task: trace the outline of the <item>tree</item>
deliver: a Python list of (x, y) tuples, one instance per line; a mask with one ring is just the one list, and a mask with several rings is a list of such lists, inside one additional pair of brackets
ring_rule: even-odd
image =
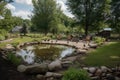
[(119, 14), (120, 10), (120, 1), (118, 0), (112, 0), (111, 6), (112, 4), (111, 13), (112, 11), (111, 16), (110, 22), (111, 20), (111, 26), (114, 31), (119, 34), (119, 39), (120, 37), (120, 12)]
[(110, 0), (68, 0), (67, 4), (69, 8), (75, 16), (77, 20), (77, 22), (78, 22), (85, 26), (84, 30), (85, 28), (85, 34), (87, 37), (88, 33), (88, 32), (91, 27), (92, 26), (99, 23), (101, 21), (105, 19), (108, 14), (107, 12), (109, 12), (109, 7), (110, 9), (109, 3), (110, 5)]
[(25, 23), (24, 22), (22, 28), (20, 32), (24, 34), (24, 37), (28, 31), (27, 28), (27, 24)]
[(55, 28), (56, 24), (55, 24), (57, 20), (56, 21), (56, 17), (57, 13), (56, 15), (56, 10), (57, 6), (56, 8), (56, 2), (53, 0), (33, 0), (33, 7), (34, 5), (33, 13), (34, 15), (32, 17), (32, 22), (34, 26), (37, 31), (42, 32), (46, 34), (50, 31), (51, 25), (53, 26), (53, 23)]

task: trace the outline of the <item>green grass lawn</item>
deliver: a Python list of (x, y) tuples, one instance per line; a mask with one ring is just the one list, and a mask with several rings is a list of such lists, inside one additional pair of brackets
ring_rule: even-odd
[(2, 48), (6, 46), (6, 44), (18, 43), (22, 43), (34, 41), (35, 40), (40, 41), (45, 38), (47, 37), (35, 38), (33, 38), (24, 36), (23, 38), (17, 37), (19, 38), (12, 38), (13, 40), (9, 42), (4, 42), (0, 43), (0, 48)]
[(112, 43), (99, 48), (94, 51), (90, 52), (87, 56), (84, 61), (85, 64), (89, 66), (100, 66), (105, 65), (103, 66), (113, 67), (117, 65), (120, 65), (120, 42), (114, 42), (116, 43)]

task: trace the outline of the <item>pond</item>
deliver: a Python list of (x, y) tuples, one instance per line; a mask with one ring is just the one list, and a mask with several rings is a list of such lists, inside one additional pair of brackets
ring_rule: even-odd
[(45, 61), (52, 61), (56, 59), (61, 59), (68, 55), (72, 54), (75, 50), (74, 48), (60, 45), (54, 45), (40, 44), (41, 45), (37, 45), (29, 46), (25, 47), (20, 50), (16, 52), (17, 55), (22, 57), (24, 61), (28, 63), (29, 64), (31, 64), (35, 62), (40, 62), (38, 63)]

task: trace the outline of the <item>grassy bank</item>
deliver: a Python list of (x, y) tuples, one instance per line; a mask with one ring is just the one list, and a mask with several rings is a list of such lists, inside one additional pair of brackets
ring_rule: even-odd
[(85, 57), (84, 63), (89, 66), (100, 66), (104, 65), (109, 67), (113, 67), (117, 65), (120, 65), (120, 42), (114, 42), (116, 43), (112, 43), (99, 48), (94, 51), (90, 52), (86, 58)]
[(12, 38), (12, 40), (8, 42), (4, 42), (0, 43), (0, 48), (7, 46), (5, 45), (7, 44), (18, 43), (22, 43), (34, 41), (36, 40), (39, 41), (43, 40), (44, 38), (48, 38), (46, 37), (37, 38), (33, 38), (25, 36), (23, 38), (17, 37), (19, 38)]

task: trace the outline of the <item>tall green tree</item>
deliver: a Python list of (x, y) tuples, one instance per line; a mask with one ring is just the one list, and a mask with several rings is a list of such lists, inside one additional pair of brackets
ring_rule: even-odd
[(46, 34), (50, 31), (51, 25), (55, 27), (57, 25), (55, 24), (57, 20), (56, 17), (56, 11), (57, 7), (56, 6), (56, 2), (53, 0), (34, 0), (32, 1), (33, 3), (34, 8), (33, 11), (32, 22), (34, 26), (37, 31), (42, 32)]
[(24, 37), (28, 31), (27, 26), (27, 25), (24, 21), (22, 28), (20, 32), (24, 34)]
[(68, 0), (67, 4), (69, 8), (75, 16), (77, 20), (77, 22), (78, 22), (84, 26), (85, 26), (84, 30), (85, 28), (85, 35), (88, 35), (88, 31), (90, 30), (91, 26), (92, 26), (99, 23), (100, 21), (105, 20), (106, 16), (107, 17), (109, 11), (110, 5), (109, 7), (110, 1), (111, 0)]
[(111, 23), (110, 21), (112, 29), (117, 33), (119, 34), (119, 39), (120, 37), (120, 1), (118, 0), (112, 0), (111, 6), (112, 4), (111, 13), (111, 21), (110, 19)]

